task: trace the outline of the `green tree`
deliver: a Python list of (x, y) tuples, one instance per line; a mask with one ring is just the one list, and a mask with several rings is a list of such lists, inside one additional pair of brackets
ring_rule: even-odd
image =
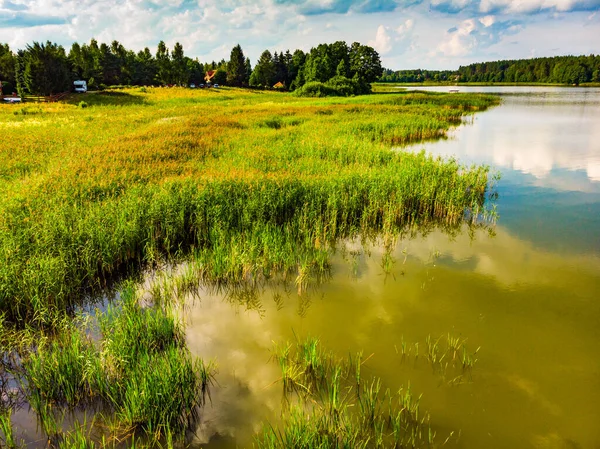
[(246, 59), (240, 45), (238, 43), (231, 51), (230, 57), (227, 69), (227, 84), (233, 86), (242, 86), (248, 84), (249, 78), (246, 68)]
[(214, 76), (213, 80), (213, 84), (218, 84), (223, 85), (227, 83), (227, 72), (222, 68), (218, 68)]
[(252, 74), (252, 69), (251, 62), (249, 58), (246, 58), (245, 63), (245, 78), (247, 83), (250, 84), (250, 78)]
[(257, 86), (271, 87), (273, 85), (273, 81), (275, 73), (275, 68), (273, 62), (272, 54), (266, 49), (261, 55), (252, 73), (250, 80), (250, 85)]
[(306, 55), (303, 51), (298, 49), (294, 52), (292, 56), (292, 61), (288, 73), (292, 80), (290, 87), (291, 90), (294, 90), (304, 85), (305, 83), (304, 72), (304, 68), (306, 59)]
[(158, 45), (156, 56), (156, 60), (157, 72), (156, 77), (157, 81), (161, 84), (172, 84), (172, 78), (171, 61), (170, 57), (169, 52), (164, 41), (160, 41)]
[(205, 74), (204, 72), (203, 65), (196, 59), (187, 58), (187, 70), (189, 74), (189, 82), (198, 85), (204, 82), (204, 78)]
[(156, 62), (148, 47), (138, 53), (135, 60), (134, 83), (138, 85), (150, 85), (154, 84), (157, 72)]
[(180, 86), (187, 85), (189, 78), (189, 74), (187, 70), (187, 61), (185, 60), (184, 51), (182, 46), (178, 41), (175, 45), (171, 54), (171, 78), (172, 82)]
[(347, 77), (349, 73), (349, 71), (348, 62), (344, 59), (342, 59), (339, 63), (336, 70), (336, 75), (338, 76)]
[(363, 84), (375, 82), (382, 75), (383, 71), (379, 55), (372, 47), (363, 45), (356, 42), (351, 45), (349, 56), (350, 70), (349, 75)]
[(19, 53), (19, 81), (18, 89), (22, 93), (26, 93), (45, 96), (70, 90), (71, 84), (71, 76), (67, 56), (63, 47), (48, 41), (45, 45), (35, 42), (31, 45), (27, 45), (25, 50)]
[(10, 94), (14, 90), (16, 81), (15, 74), (15, 65), (16, 63), (15, 56), (10, 49), (9, 44), (0, 44), (0, 80), (3, 85), (3, 94)]

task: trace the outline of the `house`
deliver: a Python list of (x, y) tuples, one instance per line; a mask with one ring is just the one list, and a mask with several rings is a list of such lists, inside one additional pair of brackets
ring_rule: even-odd
[(285, 84), (281, 82), (277, 82), (273, 87), (275, 89), (285, 89)]
[(210, 70), (206, 72), (205, 78), (204, 78), (207, 84), (213, 83), (212, 82), (214, 77), (217, 71), (215, 70)]

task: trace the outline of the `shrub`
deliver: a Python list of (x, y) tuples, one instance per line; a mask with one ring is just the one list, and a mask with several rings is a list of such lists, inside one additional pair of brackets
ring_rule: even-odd
[(314, 81), (307, 83), (299, 89), (294, 92), (295, 95), (303, 97), (320, 97), (335, 96), (339, 96), (338, 92), (334, 89), (330, 87), (323, 83)]

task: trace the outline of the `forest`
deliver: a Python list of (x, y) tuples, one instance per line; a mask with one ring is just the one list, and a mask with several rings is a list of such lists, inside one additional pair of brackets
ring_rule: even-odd
[(371, 92), (370, 84), (378, 79), (383, 71), (378, 53), (373, 48), (356, 42), (350, 45), (340, 41), (330, 44), (321, 44), (306, 53), (301, 50), (272, 53), (268, 50), (264, 50), (253, 69), (249, 58), (244, 55), (241, 45), (236, 45), (231, 51), (229, 61), (223, 60), (216, 62), (204, 63), (186, 56), (182, 45), (177, 42), (171, 50), (161, 40), (154, 55), (147, 47), (137, 53), (127, 49), (115, 39), (110, 45), (93, 39), (87, 44), (73, 43), (68, 52), (60, 45), (50, 42), (43, 43), (35, 42), (14, 53), (7, 44), (0, 44), (0, 77), (4, 94), (34, 95), (45, 96), (70, 90), (74, 80), (86, 80), (90, 89), (95, 90), (118, 85), (148, 86), (202, 84), (207, 77), (213, 83), (240, 87), (277, 88), (288, 90), (300, 90), (307, 96), (338, 95), (344, 96)]
[(513, 83), (544, 83), (577, 85), (592, 82), (600, 82), (600, 56), (592, 55), (586, 56), (562, 56), (516, 60), (506, 60), (476, 63), (459, 67), (458, 71), (412, 70), (406, 70), (394, 71), (386, 69), (379, 80), (381, 82), (408, 83), (435, 82), (442, 82)]

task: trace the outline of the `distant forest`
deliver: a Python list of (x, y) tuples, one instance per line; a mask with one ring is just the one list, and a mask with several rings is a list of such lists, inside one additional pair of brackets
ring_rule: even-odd
[(393, 71), (386, 69), (379, 81), (384, 82), (407, 83), (436, 82), (459, 82), (464, 83), (473, 82), (520, 83), (551, 83), (577, 85), (590, 82), (600, 82), (600, 56), (590, 55), (588, 56), (564, 56), (515, 60), (508, 60), (476, 63), (461, 67), (456, 71), (410, 70)]
[(109, 86), (124, 85), (152, 86), (201, 84), (206, 81), (216, 84), (244, 87), (277, 88), (289, 90), (298, 90), (312, 96), (335, 95), (352, 95), (370, 92), (372, 83), (381, 77), (383, 70), (378, 53), (371, 47), (356, 42), (349, 45), (342, 41), (331, 44), (321, 44), (306, 53), (301, 50), (271, 53), (268, 49), (264, 51), (254, 67), (244, 54), (240, 45), (233, 47), (229, 59), (202, 63), (185, 55), (181, 44), (177, 42), (171, 50), (161, 40), (154, 55), (149, 48), (136, 52), (127, 49), (120, 43), (114, 40), (110, 45), (92, 40), (87, 44), (73, 43), (68, 52), (60, 45), (50, 42), (43, 43), (35, 42), (14, 53), (7, 44), (0, 44), (0, 77), (5, 95), (16, 91), (21, 95), (48, 95), (72, 90), (73, 80), (86, 80), (90, 89), (102, 89)]

